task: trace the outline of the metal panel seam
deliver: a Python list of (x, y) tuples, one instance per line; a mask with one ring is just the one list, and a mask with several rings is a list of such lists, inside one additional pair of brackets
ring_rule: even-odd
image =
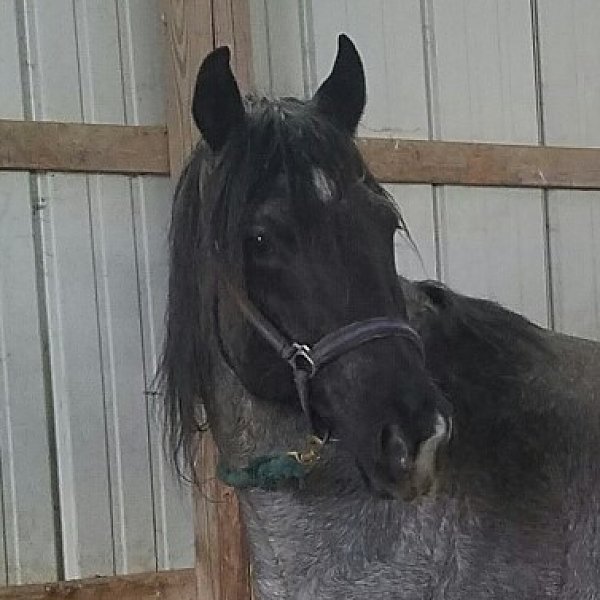
[[(48, 461), (49, 465), (54, 526), (54, 539), (56, 574), (59, 580), (65, 578), (65, 567), (59, 469), (58, 448), (55, 417), (55, 401), (53, 388), (51, 360), (50, 331), (48, 309), (48, 291), (45, 284), (45, 260), (43, 248), (43, 227), (42, 218), (45, 201), (41, 196), (39, 176), (32, 173), (29, 176), (29, 198), (32, 210), (32, 226), (39, 327), (46, 413), (47, 435), (49, 451)], [(15, 0), (18, 34), (20, 63), (24, 118), (31, 120), (35, 115), (34, 97), (35, 83), (31, 67), (36, 61), (37, 48), (33, 48), (31, 39), (36, 37), (36, 25), (33, 11), (27, 9), (24, 3)]]
[[(532, 47), (534, 68), (536, 103), (536, 114), (538, 123), (538, 141), (541, 146), (546, 144), (542, 66), (539, 24), (538, 0), (530, 0), (531, 14)], [(552, 245), (549, 200), (549, 193), (547, 189), (542, 189), (543, 230), (544, 234), (544, 256), (546, 276), (546, 288), (548, 319), (548, 327), (555, 331), (555, 310), (554, 287), (552, 263)]]

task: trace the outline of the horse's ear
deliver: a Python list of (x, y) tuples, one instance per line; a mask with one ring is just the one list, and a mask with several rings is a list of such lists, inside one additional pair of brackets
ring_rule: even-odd
[(366, 100), (366, 90), (364, 70), (361, 59), (356, 48), (351, 40), (343, 34), (338, 37), (338, 51), (333, 68), (329, 76), (322, 84), (314, 96), (314, 102), (319, 110), (347, 130), (350, 134), (354, 134), (363, 112)]
[(230, 67), (230, 51), (228, 47), (220, 47), (211, 52), (204, 60), (199, 70), (192, 105), (192, 112), (194, 120), (203, 137), (211, 148), (216, 151), (222, 148), (234, 128), (243, 122), (245, 113), (239, 89)]

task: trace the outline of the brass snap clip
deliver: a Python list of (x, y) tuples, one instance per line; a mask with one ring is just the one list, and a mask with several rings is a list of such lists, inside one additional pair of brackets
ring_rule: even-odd
[(292, 451), (287, 454), (292, 457), (300, 464), (304, 466), (311, 467), (319, 460), (322, 449), (325, 444), (325, 440), (315, 435), (312, 435), (308, 437), (306, 449), (299, 451)]

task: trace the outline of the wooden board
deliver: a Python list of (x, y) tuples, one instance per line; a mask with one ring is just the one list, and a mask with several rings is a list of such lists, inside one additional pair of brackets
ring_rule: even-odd
[[(465, 142), (415, 140), (369, 137), (356, 139), (358, 146), (378, 180), (388, 183), (425, 183), (467, 186), (521, 187), (556, 189), (600, 189), (600, 148), (553, 147)], [(35, 121), (18, 121), (0, 120), (0, 170), (11, 170), (168, 175), (170, 171), (166, 128), (159, 126), (105, 125)]]
[[(197, 68), (204, 56), (217, 44), (230, 44), (233, 49), (233, 65), (247, 76), (251, 71), (249, 63), (251, 55), (246, 43), (249, 25), (240, 6), (245, 4), (245, 0), (226, 0), (217, 4), (217, 14), (211, 13), (212, 3), (202, 0), (168, 0), (163, 5), (167, 22), (167, 37), (170, 43), (169, 96), (169, 109), (168, 126), (170, 143), (172, 173), (176, 180), (180, 168), (189, 154), (196, 137), (190, 109)], [(212, 482), (207, 487), (195, 491), (196, 572), (199, 598), (205, 600), (245, 599), (250, 597), (248, 562), (241, 536), (239, 505), (234, 494), (215, 479), (216, 450), (210, 438), (205, 436), (197, 461), (201, 472), (200, 480)], [(201, 13), (205, 14), (204, 31), (199, 33), (193, 44), (189, 43), (189, 18)]]
[[(598, 58), (600, 54), (600, 4), (594, 0), (575, 0), (569, 3), (558, 0), (539, 1), (538, 16), (541, 59), (541, 78), (543, 83), (544, 129), (545, 139), (547, 144), (600, 146), (600, 90), (598, 74)], [(600, 341), (600, 192), (551, 191), (549, 195), (548, 223), (550, 235), (550, 264), (555, 328), (560, 331)]]
[(600, 148), (564, 148), (521, 145), (415, 141), (387, 139), (360, 139), (357, 143), (367, 162), (379, 180), (391, 183), (428, 183), (467, 186), (592, 189), (600, 189)]
[(169, 170), (166, 129), (160, 126), (128, 127), (113, 125), (99, 125), (50, 122), (14, 121), (0, 120), (0, 170), (56, 171), (73, 172), (94, 172), (136, 174), (167, 174)]
[(73, 600), (196, 600), (195, 582), (193, 569), (183, 569), (164, 572), (155, 572), (124, 576), (106, 577), (63, 582), (0, 588), (0, 600), (62, 600), (66, 598)]
[(169, 150), (171, 170), (174, 177), (178, 176), (187, 157), (198, 140), (198, 134), (191, 118), (191, 110), (193, 94), (197, 72), (202, 58), (213, 48), (213, 30), (212, 9), (210, 0), (162, 0), (162, 6), (167, 44), (167, 118), (169, 138)]

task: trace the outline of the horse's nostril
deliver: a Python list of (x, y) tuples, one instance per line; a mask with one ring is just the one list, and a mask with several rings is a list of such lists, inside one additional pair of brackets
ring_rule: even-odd
[(380, 436), (380, 448), (383, 461), (388, 464), (388, 468), (392, 471), (405, 470), (409, 468), (410, 462), (409, 450), (401, 430), (399, 426), (395, 424), (385, 425), (382, 430)]

